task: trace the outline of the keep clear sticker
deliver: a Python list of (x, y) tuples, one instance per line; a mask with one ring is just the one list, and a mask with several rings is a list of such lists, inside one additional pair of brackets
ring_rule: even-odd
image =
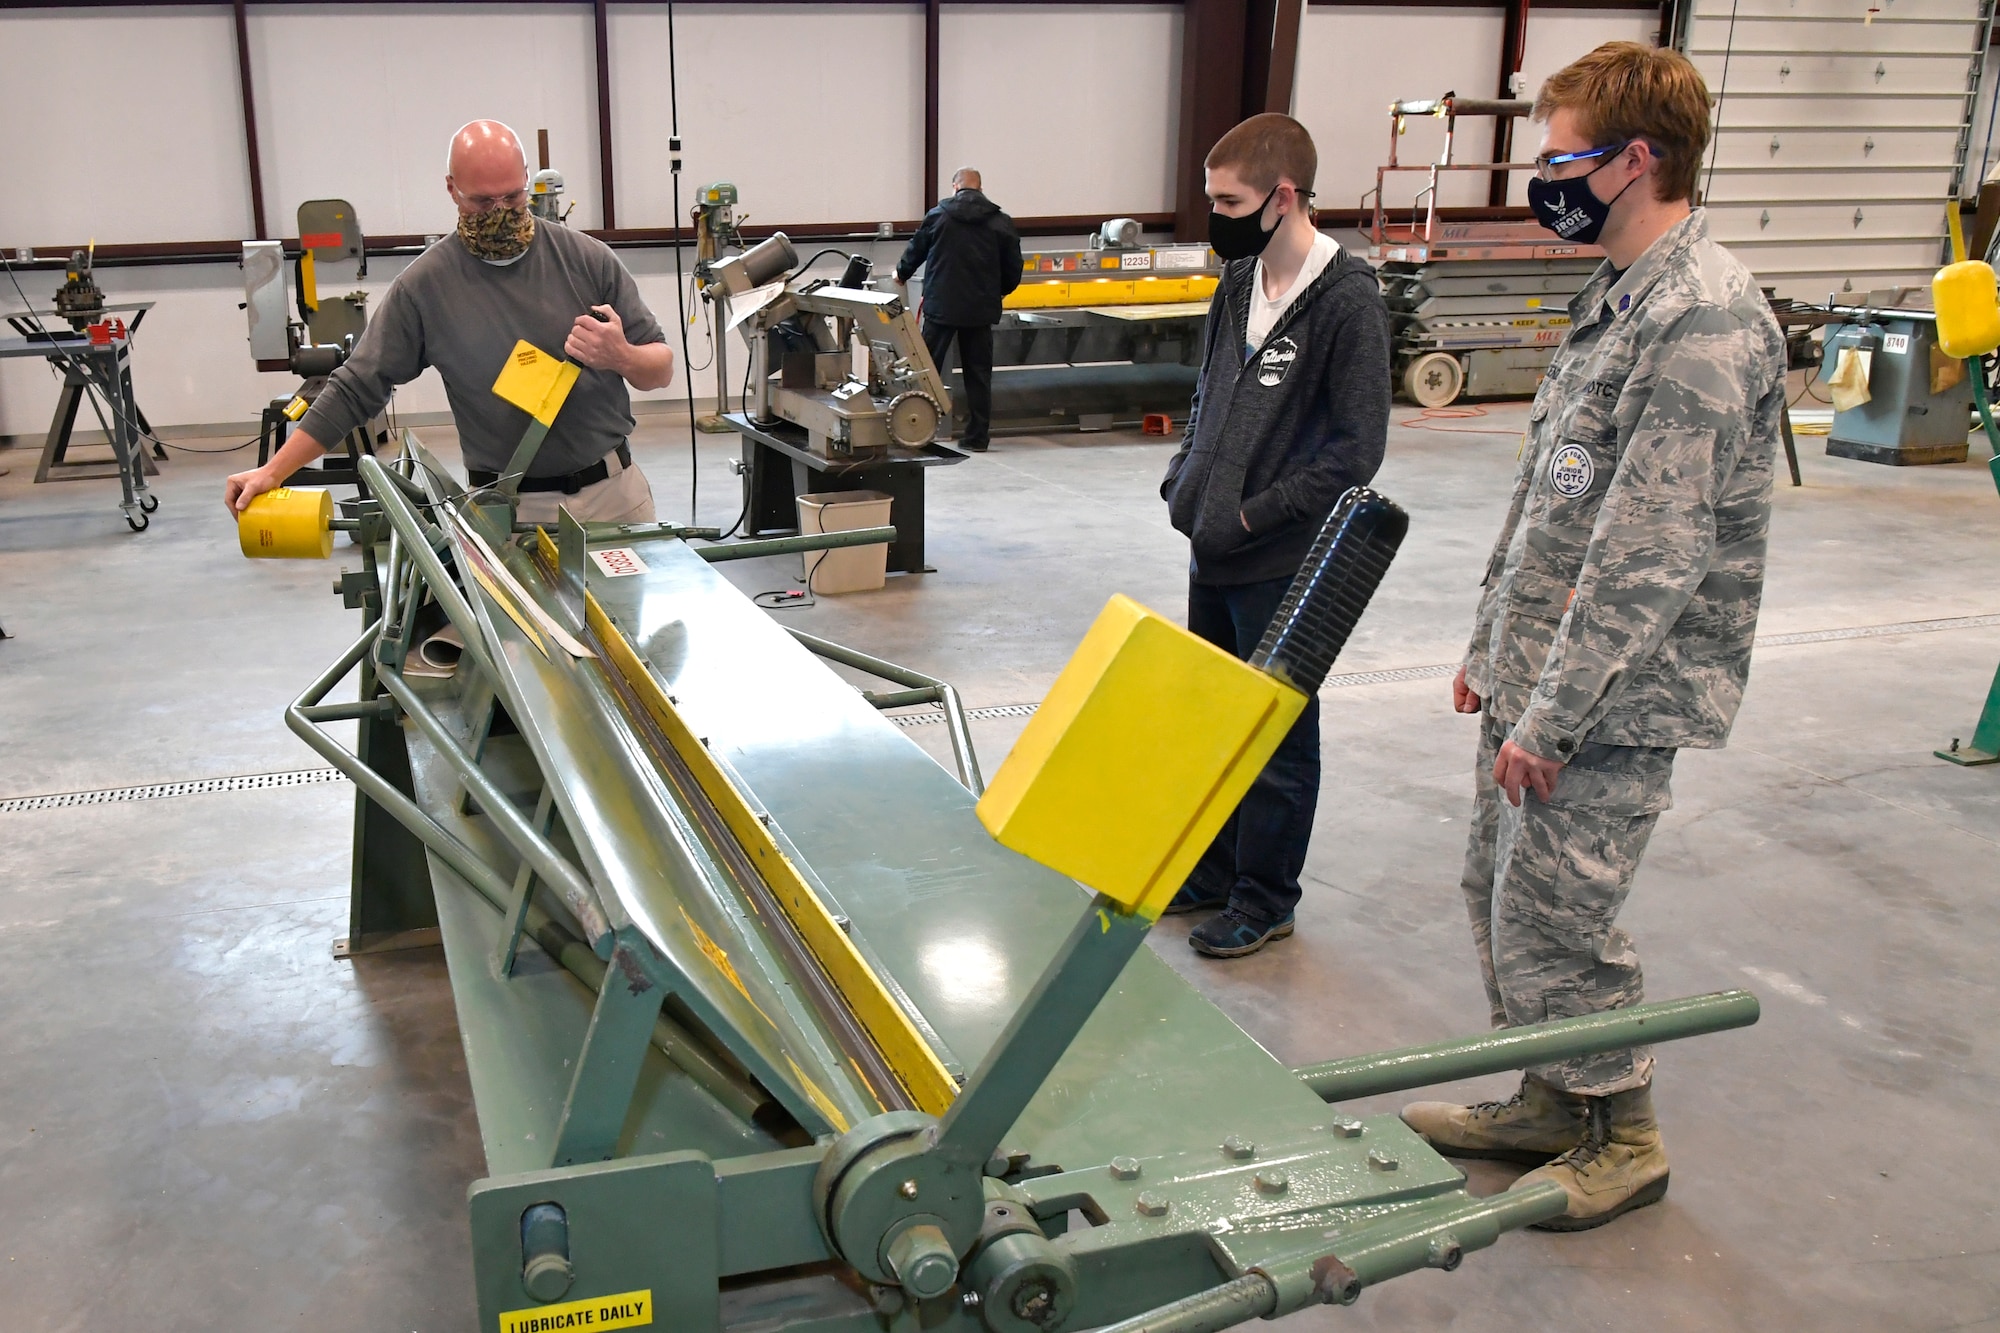
[(606, 577), (622, 577), (646, 572), (649, 567), (632, 547), (619, 547), (590, 551), (590, 559)]
[(611, 1330), (653, 1325), (654, 1314), (651, 1290), (646, 1289), (501, 1313), (499, 1320), (500, 1333), (548, 1333), (553, 1330)]

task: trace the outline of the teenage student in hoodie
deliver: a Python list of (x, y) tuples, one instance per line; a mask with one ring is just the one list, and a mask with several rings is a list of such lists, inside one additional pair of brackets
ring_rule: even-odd
[(950, 347), (957, 342), (969, 417), (959, 447), (983, 453), (989, 446), (993, 356), (991, 330), (1001, 319), (1001, 300), (1020, 284), (1023, 263), (1019, 237), (1009, 216), (982, 193), (980, 172), (963, 166), (952, 177), (953, 194), (928, 212), (897, 264), (896, 283), (904, 287), (919, 265), (927, 268), (920, 327), (931, 356), (942, 374)]
[[(1373, 478), (1384, 456), (1391, 389), (1389, 321), (1373, 270), (1315, 227), (1309, 206), (1318, 158), (1307, 130), (1289, 116), (1267, 112), (1240, 123), (1215, 144), (1205, 160), (1210, 244), (1226, 265), (1208, 314), (1202, 368), (1182, 445), (1160, 486), (1175, 528), (1191, 540), (1188, 628), (1241, 659), (1251, 656), (1338, 497)], [(1189, 933), (1195, 950), (1222, 958), (1246, 955), (1291, 934), (1320, 782), (1319, 706), (1310, 702), (1167, 910), (1174, 913), (1222, 909)]]

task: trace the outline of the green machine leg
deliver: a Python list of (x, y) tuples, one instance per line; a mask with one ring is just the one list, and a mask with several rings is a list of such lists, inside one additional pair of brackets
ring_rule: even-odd
[(558, 1128), (552, 1164), (557, 1167), (612, 1158), (616, 1149), (665, 993), (642, 954), (645, 946), (631, 939), (620, 938), (606, 970)]
[[(348, 934), (333, 947), (337, 957), (437, 944), (438, 920), (423, 842), (366, 794), (357, 791)], [(357, 721), (356, 757), (406, 797), (415, 798), (407, 741), (399, 717), (379, 713), (362, 717)], [(372, 655), (359, 658), (359, 698), (366, 702), (383, 694)], [(379, 571), (372, 544), (365, 546), (368, 585), (377, 588)], [(379, 619), (382, 609), (379, 590), (366, 608)]]
[(1949, 749), (1934, 750), (1937, 757), (1962, 766), (1980, 766), (2000, 762), (2000, 671), (1997, 671), (1969, 745), (1963, 747), (1955, 737)]
[[(676, 1152), (479, 1181), (468, 1191), (482, 1333), (518, 1333), (522, 1330), (638, 1328), (679, 1333), (710, 1333), (720, 1327), (717, 1175), (711, 1160), (698, 1153)], [(598, 1294), (569, 1300), (571, 1290)]]
[[(1962, 766), (1981, 766), (2000, 762), (2000, 670), (1995, 676), (1969, 745), (1962, 748), (1959, 738), (1954, 738), (1949, 748), (1933, 751), (1937, 757)], [(2000, 490), (2000, 429), (1995, 426), (1985, 383), (1986, 370), (1984, 357), (1976, 358), (1969, 367), (1976, 405), (1994, 451), (1987, 467)]]

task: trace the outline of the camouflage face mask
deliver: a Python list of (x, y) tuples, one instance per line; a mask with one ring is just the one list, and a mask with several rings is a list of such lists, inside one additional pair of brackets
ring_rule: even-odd
[(501, 261), (517, 258), (527, 250), (534, 236), (534, 221), (527, 204), (514, 207), (497, 207), (484, 212), (470, 215), (460, 214), (456, 233), (470, 254), (482, 260)]

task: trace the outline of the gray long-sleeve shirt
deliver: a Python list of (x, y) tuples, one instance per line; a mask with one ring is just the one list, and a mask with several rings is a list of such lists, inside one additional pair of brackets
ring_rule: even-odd
[[(539, 223), (527, 254), (508, 266), (491, 265), (470, 255), (453, 233), (420, 254), (391, 284), (347, 363), (334, 372), (299, 427), (329, 446), (381, 411), (393, 390), (434, 365), (443, 379), (467, 468), (503, 470), (529, 424), (528, 414), (496, 397), (491, 388), (518, 339), (560, 358), (573, 321), (597, 304), (616, 310), (633, 345), (664, 341), (664, 334), (622, 263), (604, 243), (563, 226)], [(527, 474), (558, 477), (591, 466), (616, 448), (634, 428), (627, 385), (618, 373), (584, 368)]]

